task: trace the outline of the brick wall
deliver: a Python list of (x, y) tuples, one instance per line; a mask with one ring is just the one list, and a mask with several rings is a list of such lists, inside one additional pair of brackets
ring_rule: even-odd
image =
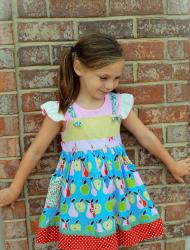
[[(126, 64), (119, 91), (133, 93), (135, 97), (135, 111), (143, 122), (155, 133), (175, 159), (182, 159), (188, 156), (188, 108), (190, 71), (189, 67), (190, 43), (188, 39), (190, 32), (190, 0), (80, 0), (11, 0), (0, 0), (0, 179), (0, 188), (8, 186), (15, 174), (21, 157), (33, 139), (40, 126), (42, 119), (39, 109), (40, 104), (48, 100), (55, 100), (57, 95), (59, 53), (62, 46), (68, 46), (77, 40), (79, 35), (89, 31), (99, 31), (115, 35), (122, 44), (126, 55)], [(190, 233), (190, 179), (186, 177), (186, 184), (177, 184), (161, 163), (140, 146), (131, 134), (122, 130), (122, 136), (130, 158), (135, 162), (152, 198), (156, 204), (165, 222), (167, 233), (166, 238), (146, 242), (133, 249), (154, 250), (185, 250), (185, 239)], [(21, 195), (16, 203), (16, 207), (14, 211), (9, 207), (3, 208), (1, 212), (4, 222), (3, 227), (6, 250), (33, 250), (33, 239), (38, 221), (39, 215), (42, 210), (50, 176), (55, 166), (60, 148), (57, 137), (49, 147), (46, 153), (30, 176)]]

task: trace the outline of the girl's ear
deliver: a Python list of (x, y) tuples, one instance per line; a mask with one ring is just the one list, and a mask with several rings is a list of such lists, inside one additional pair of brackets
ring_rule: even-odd
[(75, 59), (73, 63), (73, 67), (75, 72), (78, 76), (81, 76), (83, 73), (83, 68), (79, 60), (77, 59)]

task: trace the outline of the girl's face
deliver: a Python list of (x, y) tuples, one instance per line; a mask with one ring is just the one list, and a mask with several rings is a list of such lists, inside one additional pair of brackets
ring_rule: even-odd
[(119, 82), (124, 66), (124, 60), (122, 59), (97, 70), (91, 70), (83, 66), (79, 61), (75, 61), (74, 66), (75, 72), (79, 75), (80, 81), (80, 93), (88, 95), (89, 98), (94, 99), (103, 99), (105, 95), (109, 92), (110, 92), (118, 86)]

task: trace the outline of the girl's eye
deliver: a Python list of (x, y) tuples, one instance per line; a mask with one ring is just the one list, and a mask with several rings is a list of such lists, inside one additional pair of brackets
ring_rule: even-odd
[(106, 77), (100, 77), (100, 79), (105, 80), (108, 78)]

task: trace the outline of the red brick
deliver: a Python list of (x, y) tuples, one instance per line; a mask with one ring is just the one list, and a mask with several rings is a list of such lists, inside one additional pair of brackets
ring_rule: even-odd
[[(148, 166), (160, 165), (163, 164), (160, 160), (152, 155), (144, 148), (141, 148), (139, 154), (139, 164), (145, 165)], [(175, 160), (179, 160), (187, 158), (190, 152), (189, 148), (187, 146), (183, 147), (177, 146), (179, 147), (171, 147), (167, 148), (165, 147), (166, 149), (169, 153)], [(167, 183), (175, 183), (178, 181), (173, 181), (175, 179), (172, 179), (172, 182), (171, 182), (171, 178), (166, 177), (167, 179)]]
[(173, 242), (166, 242), (165, 245), (165, 250), (185, 250), (185, 240), (181, 240), (179, 241), (180, 240)]
[(122, 141), (125, 147), (131, 146), (138, 145), (138, 141), (136, 139), (129, 131), (124, 128), (121, 130), (121, 135)]
[(31, 230), (32, 235), (35, 235), (37, 231), (39, 222), (39, 219), (34, 218), (30, 218), (30, 222)]
[(164, 57), (164, 42), (162, 41), (155, 41), (151, 40), (153, 41), (146, 41), (132, 42), (130, 41), (126, 43), (123, 43), (122, 46), (124, 50), (126, 60), (156, 60), (163, 59)]
[(7, 206), (2, 208), (2, 217), (4, 220), (8, 220), (17, 219), (25, 218), (26, 214), (25, 204), (24, 201), (16, 201), (15, 204), (15, 208), (13, 209), (12, 210), (11, 206)]
[(10, 69), (14, 68), (14, 49), (12, 48), (1, 48), (0, 51), (0, 69), (6, 69), (4, 68)]
[(35, 92), (31, 93), (26, 93), (22, 95), (22, 109), (24, 112), (35, 111), (40, 110), (40, 105), (46, 102), (51, 100), (52, 101), (56, 100), (57, 94), (58, 93), (53, 92), (49, 93)]
[(127, 64), (126, 66), (125, 64), (120, 80), (120, 82), (130, 83), (134, 82), (133, 69), (133, 65), (131, 64)]
[[(124, 145), (124, 146), (128, 147), (126, 146), (132, 146), (137, 145), (138, 147), (139, 143), (138, 142), (132, 134), (122, 126), (121, 127), (121, 131), (122, 141)], [(162, 143), (164, 142), (163, 135), (163, 133), (162, 128), (156, 127), (158, 128), (153, 128), (149, 127), (149, 130), (153, 132)]]
[(105, 0), (87, 1), (69, 0), (71, 1), (63, 0), (50, 0), (50, 4), (49, 2), (50, 8), (50, 16), (53, 17), (88, 17), (101, 16), (105, 16), (106, 14), (106, 2)]
[(27, 113), (24, 117), (24, 132), (27, 133), (33, 133), (38, 132), (40, 127), (42, 124), (43, 118), (41, 114), (27, 115)]
[(149, 128), (155, 135), (160, 141), (162, 143), (164, 143), (164, 139), (162, 126), (160, 129), (159, 127), (153, 128), (155, 127), (151, 128), (149, 126)]
[(168, 126), (166, 132), (166, 138), (167, 142), (171, 143), (182, 142), (188, 142), (190, 139), (190, 126), (189, 128), (188, 124), (184, 125), (179, 125), (179, 124), (176, 126)]
[(18, 160), (0, 160), (0, 174), (1, 178), (6, 178), (4, 179), (8, 178), (9, 179), (14, 178), (14, 177), (19, 166), (20, 161)]
[(23, 47), (19, 48), (18, 53), (19, 60), (20, 64), (20, 66), (26, 66), (41, 65), (45, 65), (50, 64), (49, 51), (49, 50), (48, 46), (30, 46), (26, 47)]
[(47, 16), (46, 5), (46, 1), (44, 0), (32, 0), (28, 1), (22, 0), (18, 0), (17, 3), (18, 9), (18, 13), (19, 17), (45, 17)]
[(28, 181), (28, 194), (31, 195), (43, 195), (47, 194), (47, 191), (49, 184), (50, 179), (48, 178), (44, 178), (42, 179), (32, 179)]
[(117, 38), (122, 38), (127, 39), (125, 38), (130, 38), (134, 37), (133, 32), (133, 21), (128, 19), (129, 20), (117, 20), (95, 21), (90, 21), (82, 22), (82, 20), (79, 24), (79, 33), (80, 35), (88, 32), (98, 32), (105, 33), (109, 35), (113, 35)]
[(190, 84), (173, 83), (169, 84), (167, 84), (166, 94), (167, 96), (167, 101), (170, 102), (184, 101), (188, 101), (190, 97)]
[(0, 92), (7, 91), (11, 91), (16, 90), (16, 85), (15, 72), (13, 71), (0, 71)]
[(157, 63), (146, 63), (148, 64), (143, 63), (142, 64), (138, 64), (137, 73), (137, 81), (140, 82), (159, 81), (166, 80), (170, 80), (172, 79), (173, 69), (171, 64)]
[(186, 204), (177, 204), (173, 205), (170, 205), (166, 206), (166, 220), (169, 221), (181, 220), (185, 220), (186, 218), (187, 209)]
[(190, 32), (190, 30), (189, 19), (167, 19), (161, 18), (163, 19), (143, 18), (145, 19), (141, 19), (137, 20), (137, 33), (138, 37), (176, 37), (174, 36), (181, 37), (188, 37)]
[(7, 94), (3, 95), (0, 95), (0, 114), (14, 114), (18, 113), (17, 100), (17, 96), (14, 94)]
[(18, 156), (20, 155), (19, 140), (18, 138), (0, 138), (0, 157), (9, 157)]
[(35, 167), (31, 174), (31, 175), (34, 174), (52, 174), (55, 170), (56, 167), (58, 163), (59, 156), (49, 156), (45, 157), (46, 156), (42, 157)]
[(184, 1), (178, 0), (168, 0), (167, 6), (168, 14), (190, 14), (190, 4), (189, 0), (182, 0)]
[(187, 205), (187, 209), (190, 210), (190, 199), (188, 197), (186, 201)]
[(166, 228), (166, 238), (172, 238), (183, 237), (185, 232), (185, 224), (183, 223), (177, 223), (173, 224), (169, 224), (165, 226)]
[(0, 20), (10, 20), (12, 16), (12, 11), (11, 2), (13, 1), (9, 0), (1, 0), (0, 16)]
[(23, 238), (27, 236), (26, 227), (26, 225), (25, 221), (16, 221), (18, 222), (13, 221), (11, 222), (4, 222), (4, 233), (5, 239), (12, 239), (19, 238)]
[(187, 186), (186, 192), (187, 194), (187, 204), (189, 210), (189, 204), (188, 204), (190, 197), (190, 186)]
[[(185, 183), (190, 184), (190, 176), (186, 176), (184, 177), (183, 178)], [(190, 210), (189, 207), (188, 210)]]
[(10, 183), (8, 182), (0, 182), (0, 189), (2, 189), (6, 188), (10, 186)]
[[(46, 153), (49, 153), (60, 152), (60, 140), (59, 143), (57, 138), (56, 137), (48, 147), (46, 151)], [(30, 145), (33, 141), (35, 137), (35, 135), (28, 135), (24, 137), (24, 150), (26, 151)]]
[(176, 63), (172, 65), (173, 71), (172, 79), (175, 80), (189, 80), (190, 78), (189, 79), (190, 73), (190, 66), (189, 62), (185, 63)]
[(185, 236), (189, 236), (190, 234), (190, 223), (186, 223), (185, 226)]
[(18, 117), (0, 117), (0, 136), (14, 135), (18, 135), (19, 131), (19, 124)]
[(40, 70), (21, 70), (19, 73), (20, 80), (20, 84), (21, 88), (26, 89), (31, 88), (41, 88), (52, 87), (56, 87), (58, 86), (59, 78), (59, 70), (57, 69), (50, 69), (46, 70), (42, 69)]
[(162, 14), (163, 12), (163, 4), (161, 0), (157, 0), (153, 1), (149, 0), (140, 0), (142, 1), (134, 0), (120, 0), (116, 1), (114, 0), (110, 0), (110, 15), (146, 15), (151, 14), (149, 15), (156, 14)]
[(54, 41), (73, 40), (74, 38), (73, 27), (73, 23), (69, 21), (69, 22), (38, 22), (19, 23), (18, 26), (18, 37), (19, 41), (23, 42), (34, 41)]
[(6, 241), (5, 244), (6, 250), (29, 250), (28, 245), (28, 244), (27, 240), (12, 241), (12, 240), (10, 241)]
[(190, 41), (188, 40), (171, 40), (167, 42), (167, 46), (168, 56), (169, 59), (188, 59), (190, 56)]
[(139, 165), (142, 166), (140, 165), (145, 166), (143, 165), (148, 166), (156, 166), (161, 165), (161, 161), (156, 157), (150, 153), (149, 152), (149, 151), (144, 148), (143, 148), (139, 150)]
[(63, 49), (67, 48), (67, 49), (71, 47), (73, 45), (71, 44), (68, 44), (64, 45), (52, 45), (52, 58), (53, 64), (59, 65), (60, 63), (60, 57), (62, 53)]
[(188, 40), (184, 42), (184, 52), (188, 60), (190, 57), (190, 40)]
[(10, 23), (0, 23), (0, 45), (3, 44), (13, 44), (12, 28), (12, 24)]
[(160, 188), (154, 188), (150, 187), (150, 188), (148, 191), (150, 196), (156, 204), (157, 203), (166, 203), (181, 202), (181, 201), (185, 202), (186, 200), (186, 192), (185, 187), (178, 185), (180, 186), (168, 186)]
[(161, 181), (162, 174), (162, 170), (158, 169), (139, 169), (139, 173), (144, 184), (145, 182), (145, 185), (157, 185), (162, 184), (162, 179)]
[(187, 144), (186, 146), (181, 146), (171, 147), (167, 148), (168, 151), (174, 159), (179, 160), (187, 158), (190, 153), (190, 146), (189, 148)]
[(137, 73), (137, 81), (140, 82), (158, 81), (167, 80), (189, 80), (189, 76), (190, 70), (189, 63), (176, 63), (172, 64), (156, 63), (151, 63), (153, 64), (147, 63), (148, 64), (142, 63), (144, 64), (138, 64)]
[(164, 85), (155, 85), (149, 86), (151, 85), (143, 85), (145, 86), (140, 85), (142, 86), (128, 87), (130, 86), (123, 87), (125, 86), (119, 87), (117, 89), (118, 91), (124, 93), (124, 92), (129, 93), (134, 95), (135, 99), (135, 104), (142, 104), (159, 103), (164, 102)]
[(188, 111), (187, 113), (188, 107), (185, 105), (181, 105), (179, 106), (170, 106), (166, 107), (150, 108), (140, 108), (139, 111), (139, 117), (142, 121), (145, 124), (164, 123), (170, 122), (170, 123), (183, 121), (187, 121), (188, 119)]
[(45, 198), (36, 198), (34, 199), (30, 199), (29, 202), (30, 211), (30, 215), (39, 215), (41, 214), (45, 204)]

